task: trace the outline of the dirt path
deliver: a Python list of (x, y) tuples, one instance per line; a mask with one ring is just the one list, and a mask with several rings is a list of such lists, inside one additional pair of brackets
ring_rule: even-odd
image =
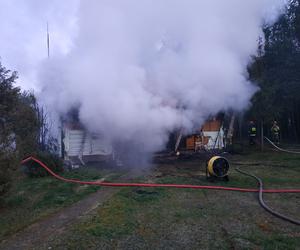
[(20, 232), (16, 234), (7, 240), (0, 243), (0, 249), (7, 249), (11, 250), (16, 249), (38, 249), (40, 246), (45, 244), (51, 235), (52, 238), (59, 235), (63, 232), (71, 225), (77, 221), (78, 219), (87, 214), (99, 206), (112, 197), (120, 189), (116, 188), (108, 188), (104, 187), (95, 193), (72, 205), (45, 219), (32, 225)]

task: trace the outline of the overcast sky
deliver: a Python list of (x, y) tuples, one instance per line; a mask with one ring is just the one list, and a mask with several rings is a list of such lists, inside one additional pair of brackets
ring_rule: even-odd
[[(19, 72), (20, 78), (18, 82), (23, 88), (28, 89), (32, 88), (39, 89), (36, 76), (41, 61), (47, 58), (46, 26), (48, 21), (50, 30), (50, 53), (52, 56), (61, 54), (65, 54), (71, 49), (73, 40), (77, 33), (77, 13), (80, 1), (81, 0), (0, 0), (0, 18), (1, 16), (0, 29), (1, 33), (0, 38), (0, 55), (2, 64), (8, 68)], [(280, 0), (274, 0), (277, 4)]]
[(46, 32), (47, 22), (49, 22), (51, 46), (51, 54), (66, 54), (72, 45), (72, 39), (76, 32), (76, 12), (79, 0), (0, 0), (0, 15), (1, 19), (0, 26), (0, 55), (2, 64), (9, 69), (18, 71), (20, 76), (18, 83), (27, 89), (34, 88), (38, 88), (36, 77), (37, 70), (41, 61), (47, 58), (47, 36)]

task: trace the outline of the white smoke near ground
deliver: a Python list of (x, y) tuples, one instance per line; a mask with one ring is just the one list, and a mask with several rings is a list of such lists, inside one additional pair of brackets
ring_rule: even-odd
[[(257, 89), (248, 79), (246, 68), (252, 55), (256, 54), (258, 37), (262, 35), (262, 23), (267, 22), (274, 22), (284, 4), (285, 0), (228, 0), (224, 1), (210, 0), (165, 0), (161, 1), (145, 0), (125, 0), (53, 1), (23, 0), (20, 5), (29, 12), (24, 13), (40, 13), (41, 18), (34, 15), (24, 18), (31, 24), (36, 24), (38, 20), (50, 19), (51, 57), (42, 63), (38, 60), (33, 65), (39, 72), (38, 89), (41, 89), (40, 98), (51, 110), (60, 115), (65, 115), (72, 107), (78, 107), (80, 120), (90, 131), (101, 133), (110, 141), (133, 142), (142, 152), (153, 152), (163, 148), (170, 132), (182, 127), (189, 131), (203, 123), (208, 116), (231, 109), (240, 111), (248, 107), (250, 98)], [(37, 40), (27, 35), (30, 51), (34, 51)], [(18, 64), (27, 65), (23, 60), (18, 60)], [(37, 34), (34, 29), (28, 34)], [(38, 59), (40, 52), (34, 53)]]
[(63, 57), (54, 57), (43, 65), (44, 69), (42, 75), (44, 97), (49, 105), (59, 113), (65, 113), (72, 107), (79, 107), (79, 116), (81, 121), (89, 130), (102, 133), (111, 141), (134, 141), (142, 151), (152, 152), (163, 148), (170, 132), (181, 127), (191, 130), (194, 126), (198, 126), (210, 115), (230, 109), (240, 111), (247, 107), (256, 87), (247, 80), (246, 68), (251, 56), (256, 53), (258, 37), (262, 34), (262, 24), (269, 19), (274, 20), (274, 11), (281, 7), (284, 2), (277, 0), (249, 0), (245, 1), (235, 0), (220, 1), (176, 0), (153, 1), (147, 0), (129, 0), (125, 1), (111, 0), (81, 1), (78, 11), (78, 35), (69, 54)]

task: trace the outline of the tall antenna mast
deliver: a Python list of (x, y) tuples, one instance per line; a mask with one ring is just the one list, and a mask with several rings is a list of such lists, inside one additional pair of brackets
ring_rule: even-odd
[(47, 54), (49, 59), (50, 57), (50, 41), (49, 30), (49, 26), (47, 21)]

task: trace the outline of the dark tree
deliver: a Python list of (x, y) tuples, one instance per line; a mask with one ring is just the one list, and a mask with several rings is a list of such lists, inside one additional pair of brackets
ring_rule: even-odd
[(8, 70), (0, 64), (0, 195), (6, 191), (8, 187), (10, 174), (17, 166), (20, 159), (26, 155), (31, 154), (38, 151), (38, 133), (40, 125), (36, 115), (35, 106), (36, 100), (33, 94), (21, 92), (20, 88), (14, 86), (17, 78), (17, 73)]
[(252, 101), (253, 105), (248, 115), (264, 121), (270, 128), (271, 121), (275, 119), (279, 121), (282, 129), (282, 136), (287, 139), (300, 141), (300, 49), (300, 9), (299, 0), (290, 0), (285, 12), (280, 17), (276, 23), (271, 26), (264, 26), (265, 42), (260, 38), (258, 55), (253, 58), (253, 62), (249, 67), (249, 71), (250, 79), (255, 82), (260, 87), (260, 91), (253, 97)]

